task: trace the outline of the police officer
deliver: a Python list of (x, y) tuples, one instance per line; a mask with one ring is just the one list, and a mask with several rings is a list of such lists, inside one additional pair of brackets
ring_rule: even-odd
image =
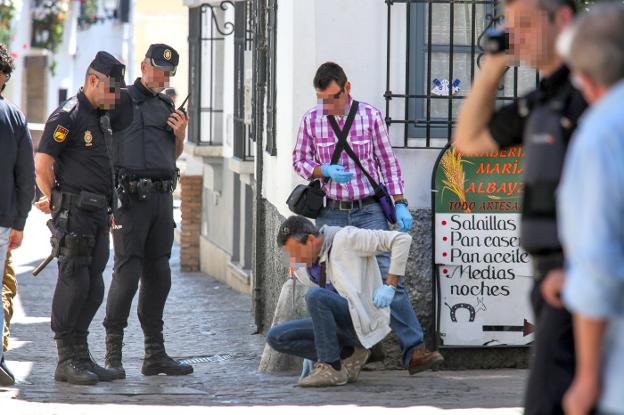
[[(122, 341), (133, 298), (141, 281), (138, 308), (138, 315), (145, 337), (145, 355), (141, 372), (146, 376), (162, 374), (171, 375), (183, 375), (192, 373), (192, 366), (180, 363), (169, 357), (164, 349), (163, 326), (163, 312), (171, 284), (171, 274), (169, 263), (174, 234), (173, 205), (172, 193), (177, 181), (176, 159), (181, 154), (188, 120), (184, 111), (176, 110), (170, 98), (162, 92), (168, 85), (170, 77), (175, 74), (179, 56), (173, 48), (164, 44), (153, 44), (149, 48), (141, 65), (142, 76), (129, 86), (117, 111), (111, 113), (113, 151), (118, 201), (114, 214), (113, 233), (115, 252), (114, 274), (108, 297), (104, 325), (106, 329), (106, 367), (114, 370), (118, 378), (125, 378), (125, 371), (122, 365)], [(132, 113), (131, 125), (122, 131), (116, 126), (119, 117)]]
[[(522, 144), (524, 148), (525, 187), (521, 227), (521, 246), (532, 255), (537, 280), (531, 295), (537, 324), (533, 358), (526, 397), (525, 414), (562, 414), (561, 400), (573, 377), (575, 364), (571, 314), (563, 308), (559, 295), (564, 280), (562, 247), (557, 234), (555, 191), (558, 184), (567, 147), (577, 122), (587, 105), (581, 94), (573, 86), (569, 78), (570, 71), (556, 51), (556, 37), (572, 22), (576, 9), (574, 0), (507, 0), (505, 7), (505, 19), (511, 42), (510, 52), (488, 55), (460, 112), (455, 137), (455, 144), (460, 153), (476, 154)], [(494, 110), (498, 87), (509, 63), (519, 59), (540, 71), (541, 79), (537, 88), (516, 102)]]
[(35, 161), (37, 183), (44, 196), (37, 204), (38, 208), (53, 215), (49, 225), (52, 231), (52, 244), (58, 259), (59, 276), (53, 299), (51, 325), (57, 344), (59, 361), (54, 376), (56, 380), (83, 385), (91, 385), (101, 381), (113, 381), (113, 373), (97, 365), (91, 358), (87, 343), (88, 328), (103, 299), (104, 289), (102, 274), (109, 256), (109, 210), (112, 198), (112, 175), (104, 135), (100, 127), (100, 117), (105, 110), (114, 106), (119, 97), (119, 87), (123, 86), (124, 65), (107, 52), (98, 52), (87, 71), (84, 86), (79, 93), (53, 112), (46, 123)]

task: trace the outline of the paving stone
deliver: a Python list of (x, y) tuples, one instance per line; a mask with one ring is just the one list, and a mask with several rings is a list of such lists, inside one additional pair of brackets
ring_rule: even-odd
[[(76, 386), (55, 382), (52, 377), (56, 363), (56, 352), (49, 321), (52, 296), (56, 281), (56, 264), (52, 264), (36, 279), (29, 272), (49, 252), (44, 216), (35, 212), (28, 221), (23, 248), (14, 254), (19, 267), (19, 297), (12, 329), (12, 344), (6, 358), (20, 381), (15, 387), (0, 389), (0, 406), (4, 415), (6, 408), (17, 408), (10, 414), (99, 413), (92, 405), (116, 405), (110, 413), (162, 413), (150, 408), (159, 406), (184, 406), (192, 414), (200, 406), (239, 407), (301, 405), (355, 405), (363, 407), (409, 408), (413, 407), (462, 408), (517, 408), (521, 405), (526, 371), (509, 369), (484, 371), (429, 372), (410, 377), (406, 371), (364, 371), (358, 383), (338, 388), (311, 390), (296, 387), (297, 373), (275, 375), (259, 372), (258, 368), (265, 343), (264, 336), (255, 334), (250, 297), (236, 292), (204, 274), (179, 272), (177, 246), (172, 257), (172, 287), (165, 311), (165, 334), (167, 351), (174, 357), (193, 362), (195, 371), (192, 375), (179, 377), (145, 377), (140, 374), (143, 354), (143, 338), (136, 314), (136, 298), (124, 341), (124, 364), (129, 378), (92, 387)], [(98, 362), (103, 363), (105, 299), (91, 326), (89, 339), (92, 353)], [(110, 286), (112, 258), (105, 272), (106, 292)], [(137, 405), (144, 408), (149, 404), (150, 412), (134, 412)], [(491, 413), (519, 413), (515, 410)]]

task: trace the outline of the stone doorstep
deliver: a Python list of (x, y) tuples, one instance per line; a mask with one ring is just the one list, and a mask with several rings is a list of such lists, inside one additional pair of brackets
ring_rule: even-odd
[(251, 295), (251, 271), (243, 269), (237, 264), (230, 262), (227, 265), (227, 283), (235, 290), (246, 294)]

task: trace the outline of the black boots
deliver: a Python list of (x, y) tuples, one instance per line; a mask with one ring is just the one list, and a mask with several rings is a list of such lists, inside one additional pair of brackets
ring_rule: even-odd
[(114, 373), (115, 379), (125, 379), (126, 375), (125, 370), (122, 365), (123, 332), (119, 333), (107, 333), (106, 338), (106, 345), (105, 366), (109, 371)]
[(55, 380), (77, 385), (95, 385), (98, 381), (98, 376), (94, 373), (84, 368), (76, 358), (74, 339), (70, 337), (71, 338), (56, 339), (58, 354), (58, 364), (54, 376)]
[(78, 363), (84, 368), (97, 375), (99, 381), (103, 381), (105, 382), (117, 379), (121, 379), (116, 371), (106, 369), (98, 365), (93, 359), (89, 351), (87, 339), (87, 334), (81, 334), (75, 334), (75, 350)]
[(162, 374), (174, 376), (191, 374), (193, 372), (193, 368), (191, 365), (180, 363), (173, 359), (167, 355), (164, 346), (164, 341), (162, 335), (155, 337), (145, 337), (145, 355), (143, 365), (141, 371), (144, 376), (152, 376)]

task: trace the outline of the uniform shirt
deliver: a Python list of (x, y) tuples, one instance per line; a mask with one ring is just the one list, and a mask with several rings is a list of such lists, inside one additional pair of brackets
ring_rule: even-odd
[(559, 229), (566, 254), (566, 283), (563, 294), (564, 301), (571, 311), (596, 320), (606, 320), (608, 324), (604, 339), (602, 389), (600, 408), (605, 413), (619, 414), (624, 413), (624, 353), (624, 251), (624, 133), (624, 120), (621, 103), (624, 99), (624, 80), (612, 87), (609, 93), (591, 108), (583, 118), (569, 150), (558, 194)]
[[(570, 80), (570, 72), (568, 67), (564, 65), (548, 77), (542, 79), (536, 89), (513, 103), (502, 107), (494, 113), (489, 123), (489, 132), (501, 149), (522, 144), (525, 134), (525, 128), (532, 110), (539, 106), (546, 106), (563, 91), (571, 91), (564, 110), (565, 115), (574, 127), (587, 107), (587, 104), (580, 91), (573, 87)], [(529, 246), (522, 245), (531, 252), (541, 254), (560, 253), (561, 249), (557, 240), (555, 219), (549, 222), (548, 233), (544, 239), (555, 241), (547, 244), (547, 248), (535, 246), (534, 242), (529, 242)], [(544, 267), (549, 268), (541, 270), (541, 272), (548, 271), (552, 266), (559, 267), (563, 264), (549, 264), (543, 263)], [(550, 205), (555, 206), (555, 195), (551, 194)], [(563, 138), (566, 142), (571, 138), (568, 136)], [(523, 221), (528, 220), (527, 216), (523, 216)], [(523, 204), (527, 202), (523, 198)]]
[(77, 193), (83, 190), (108, 196), (112, 195), (112, 182), (109, 158), (105, 141), (99, 123), (99, 118), (104, 112), (92, 106), (82, 91), (53, 112), (46, 123), (37, 152), (48, 154), (54, 158), (54, 171), (58, 188), (62, 191)]
[(587, 107), (587, 103), (581, 93), (573, 87), (569, 78), (570, 74), (569, 68), (563, 65), (550, 76), (542, 79), (537, 88), (518, 100), (495, 111), (488, 125), (489, 131), (492, 137), (502, 149), (523, 144), (525, 126), (532, 106), (545, 104), (553, 98), (564, 88), (574, 88), (567, 109), (567, 116), (575, 126), (580, 117)]
[[(351, 147), (363, 166), (377, 183), (384, 183), (391, 195), (404, 194), (404, 184), (399, 164), (393, 151), (386, 124), (380, 111), (368, 104), (360, 102), (347, 139)], [(307, 181), (311, 179), (314, 169), (322, 164), (329, 164), (338, 141), (329, 123), (328, 117), (316, 106), (305, 114), (301, 122), (296, 144), (292, 155), (294, 170)], [(337, 163), (345, 167), (346, 171), (355, 173), (353, 179), (343, 185), (330, 180), (322, 187), (329, 199), (349, 201), (363, 199), (374, 194), (374, 190), (365, 176), (344, 150)], [(337, 124), (342, 129), (346, 121), (346, 117), (336, 117)], [(350, 98), (349, 109), (352, 101)]]

